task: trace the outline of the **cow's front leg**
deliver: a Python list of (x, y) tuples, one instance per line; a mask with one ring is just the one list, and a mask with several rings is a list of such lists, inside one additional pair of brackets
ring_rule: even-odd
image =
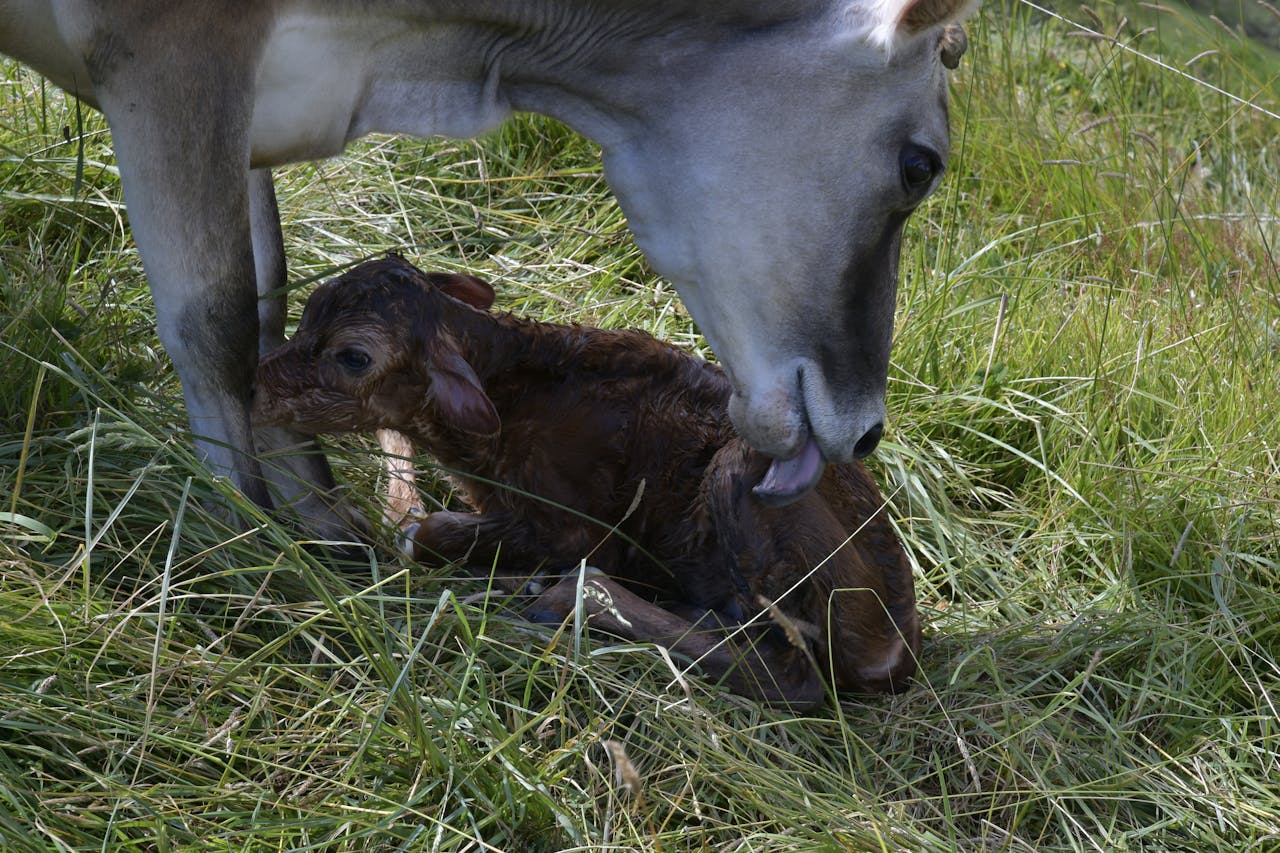
[[(274, 504), (296, 514), (310, 533), (323, 539), (367, 538), (367, 522), (342, 499), (322, 447), (314, 437), (281, 427), (259, 427), (254, 430), (255, 443)], [(270, 169), (254, 169), (249, 175), (249, 212), (257, 287), (258, 355), (263, 357), (285, 341), (287, 268), (275, 191)]]
[[(245, 44), (208, 44), (219, 35), (205, 32), (198, 21), (182, 24), (169, 14), (150, 21), (103, 22), (89, 53), (89, 65), (100, 105), (110, 124), (132, 229), (153, 294), (159, 335), (179, 374), (197, 449), (215, 474), (228, 476), (247, 497), (263, 506), (271, 505), (255, 450), (248, 416), (258, 348), (258, 319), (248, 191), (252, 64), (244, 59)], [(170, 28), (164, 34), (123, 31), (126, 26)], [(128, 49), (133, 39), (149, 40), (148, 51)]]

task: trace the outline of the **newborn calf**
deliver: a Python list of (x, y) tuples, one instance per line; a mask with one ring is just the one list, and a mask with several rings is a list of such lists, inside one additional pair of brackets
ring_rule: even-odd
[[(425, 274), (398, 257), (369, 262), (318, 288), (307, 303), (296, 336), (261, 362), (255, 401), (255, 420), (311, 433), (397, 430), (449, 470), (475, 512), (434, 512), (407, 525), (416, 557), (461, 563), (475, 570), (527, 577), (538, 567), (560, 572), (586, 561), (595, 568), (583, 584), (583, 605), (593, 624), (627, 639), (657, 643), (696, 659), (704, 672), (737, 693), (796, 708), (812, 707), (823, 700), (822, 673), (841, 691), (901, 690), (915, 669), (920, 635), (910, 568), (885, 515), (876, 484), (860, 463), (829, 467), (816, 489), (791, 505), (771, 508), (751, 493), (771, 463), (735, 435), (726, 412), (731, 387), (720, 369), (640, 332), (547, 324), (489, 312), (494, 292), (484, 281), (465, 275)], [(538, 597), (533, 613), (559, 619), (574, 611), (578, 581), (574, 572)]]

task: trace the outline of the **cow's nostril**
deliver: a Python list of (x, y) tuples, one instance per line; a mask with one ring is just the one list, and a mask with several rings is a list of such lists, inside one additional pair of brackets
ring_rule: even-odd
[(879, 422), (869, 429), (858, 441), (855, 445), (853, 453), (855, 458), (859, 459), (864, 458), (872, 453), (875, 449), (880, 441), (883, 434), (883, 423)]

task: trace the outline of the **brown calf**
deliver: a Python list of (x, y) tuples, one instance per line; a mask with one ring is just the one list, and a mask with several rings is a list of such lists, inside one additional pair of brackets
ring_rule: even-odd
[[(752, 492), (771, 462), (735, 435), (726, 412), (731, 388), (721, 369), (642, 333), (540, 323), (488, 311), (494, 296), (488, 284), (471, 276), (422, 273), (402, 259), (391, 257), (362, 265), (318, 288), (308, 301), (296, 336), (261, 362), (254, 419), (311, 433), (395, 430), (450, 470), (474, 512), (435, 512), (407, 523), (415, 557), (461, 563), (476, 570), (526, 577), (540, 567), (560, 573), (586, 560), (594, 568), (583, 584), (583, 604), (593, 624), (628, 639), (654, 642), (696, 659), (705, 673), (739, 693), (797, 709), (823, 701), (822, 672), (838, 691), (900, 691), (915, 670), (920, 634), (909, 564), (886, 518), (878, 488), (861, 463), (829, 466), (815, 490), (786, 507), (767, 506)], [(532, 611), (541, 618), (563, 618), (574, 610), (578, 584), (575, 572), (540, 595)], [(384, 447), (398, 439), (383, 431)]]

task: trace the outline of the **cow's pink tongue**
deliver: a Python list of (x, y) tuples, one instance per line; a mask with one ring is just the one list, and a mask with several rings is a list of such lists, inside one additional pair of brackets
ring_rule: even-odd
[(797, 456), (787, 459), (774, 459), (760, 483), (753, 488), (753, 492), (763, 502), (771, 506), (782, 506), (797, 500), (815, 486), (822, 475), (825, 463), (815, 440), (811, 434)]

